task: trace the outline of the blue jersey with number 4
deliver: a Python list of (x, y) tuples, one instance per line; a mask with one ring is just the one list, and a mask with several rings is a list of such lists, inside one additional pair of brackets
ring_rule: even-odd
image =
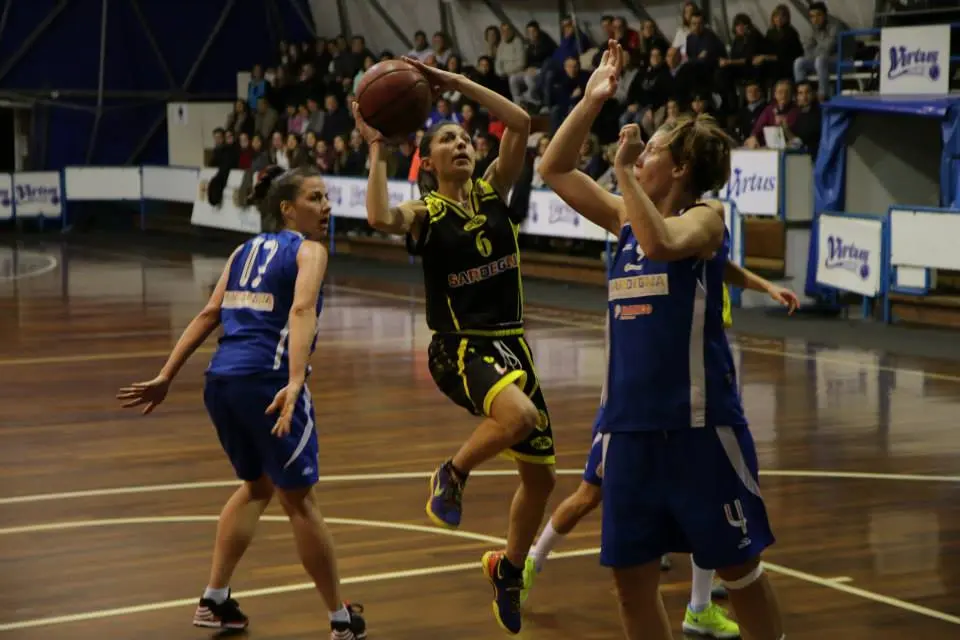
[[(263, 233), (244, 243), (233, 259), (220, 312), (223, 334), (207, 370), (208, 374), (220, 376), (243, 376), (269, 374), (287, 377), (289, 372), (288, 353), (289, 314), (293, 303), (295, 284), (298, 272), (297, 253), (304, 239), (301, 234), (286, 230), (278, 233)], [(323, 297), (322, 290), (317, 301), (317, 315), (322, 311)], [(316, 331), (310, 348), (312, 353), (316, 343)]]

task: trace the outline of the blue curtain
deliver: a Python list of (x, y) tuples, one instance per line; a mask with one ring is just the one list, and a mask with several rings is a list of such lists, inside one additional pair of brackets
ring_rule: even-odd
[(825, 290), (816, 283), (816, 270), (818, 262), (818, 237), (819, 213), (826, 211), (842, 211), (845, 201), (846, 135), (851, 118), (850, 112), (842, 108), (836, 108), (828, 103), (822, 110), (822, 131), (819, 149), (814, 165), (813, 181), (814, 185), (814, 215), (810, 238), (805, 289), (806, 295), (816, 298), (822, 298)]

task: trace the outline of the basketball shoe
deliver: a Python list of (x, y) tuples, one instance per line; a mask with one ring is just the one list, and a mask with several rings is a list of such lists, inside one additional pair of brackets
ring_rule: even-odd
[(462, 498), (465, 481), (458, 477), (452, 466), (452, 461), (447, 461), (436, 470), (430, 480), (431, 494), (426, 505), (426, 512), (431, 521), (438, 526), (450, 529), (456, 529), (460, 525), (462, 513)]
[(482, 567), (484, 574), (490, 582), (494, 589), (493, 613), (500, 627), (509, 633), (516, 634), (520, 632), (522, 623), (521, 606), (521, 593), (524, 587), (524, 570), (511, 565), (502, 551), (484, 553), (482, 560)]
[(227, 599), (221, 603), (209, 598), (201, 598), (193, 618), (193, 626), (218, 629), (228, 629), (241, 630), (247, 628), (250, 619), (241, 611), (237, 602), (230, 597), (229, 590)]
[(363, 606), (359, 604), (344, 603), (350, 615), (350, 622), (343, 622), (331, 621), (330, 625), (331, 631), (330, 636), (330, 640), (365, 640), (367, 636), (365, 619), (362, 616), (363, 610)]

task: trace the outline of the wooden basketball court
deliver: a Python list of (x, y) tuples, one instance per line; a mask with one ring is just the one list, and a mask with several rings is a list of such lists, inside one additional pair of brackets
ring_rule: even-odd
[[(201, 403), (202, 377), (213, 342), (184, 369), (165, 405), (148, 418), (120, 410), (113, 394), (124, 383), (152, 377), (185, 324), (200, 307), (223, 262), (219, 259), (145, 259), (121, 253), (55, 246), (18, 252), (17, 267), (0, 275), (0, 639), (187, 639), (211, 636), (190, 626), (193, 608), (206, 580), (216, 516), (235, 483)], [(762, 483), (778, 542), (766, 558), (782, 600), (790, 640), (960, 638), (960, 367), (941, 363), (821, 348), (802, 342), (741, 338), (737, 341), (744, 400), (765, 473)], [(476, 422), (437, 392), (426, 368), (427, 329), (416, 290), (389, 283), (342, 277), (331, 281), (311, 385), (316, 401), (321, 450), (322, 502), (337, 542), (345, 597), (365, 604), (372, 640), (504, 638), (490, 614), (491, 592), (478, 567), (482, 551), (503, 545), (507, 509), (516, 480), (507, 461), (490, 463), (468, 485), (462, 531), (450, 533), (430, 526), (423, 512), (429, 472), (459, 446)], [(578, 484), (599, 392), (604, 353), (600, 311), (588, 314), (531, 307), (529, 333), (557, 433), (560, 476), (553, 506)], [(531, 595), (522, 638), (542, 640), (621, 638), (609, 574), (598, 565), (599, 519), (595, 513), (560, 546)], [(296, 559), (290, 529), (274, 504), (232, 585), (252, 624), (247, 636), (258, 639), (323, 638), (327, 632), (326, 613)], [(689, 587), (689, 562), (677, 555), (662, 585), (678, 636)]]

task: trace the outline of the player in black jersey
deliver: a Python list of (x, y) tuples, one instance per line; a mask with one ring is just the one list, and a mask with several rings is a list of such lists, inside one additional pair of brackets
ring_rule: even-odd
[(421, 143), (419, 183), (422, 199), (389, 207), (384, 137), (364, 123), (355, 104), (355, 119), (370, 148), (370, 170), (366, 204), (370, 225), (383, 232), (406, 235), (408, 250), (422, 259), (427, 303), (427, 323), (435, 333), (429, 348), (429, 369), (438, 387), (451, 400), (484, 420), (453, 457), (440, 466), (432, 477), (426, 510), (433, 523), (453, 529), (460, 525), (462, 492), (470, 471), (501, 452), (516, 460), (521, 480), (511, 506), (506, 550), (486, 553), (481, 564), (495, 591), (494, 612), (498, 623), (509, 632), (518, 633), (527, 553), (542, 520), (546, 504), (555, 483), (555, 452), (550, 420), (529, 349), (523, 335), (523, 296), (517, 239), (520, 220), (505, 202), (523, 167), (530, 124), (528, 113), (507, 99), (461, 75), (427, 67), (407, 58), (428, 78), (435, 92), (455, 90), (482, 106), (506, 125), (498, 156), (481, 179), (474, 180), (475, 151), (468, 133), (456, 123), (440, 123), (425, 134)]

